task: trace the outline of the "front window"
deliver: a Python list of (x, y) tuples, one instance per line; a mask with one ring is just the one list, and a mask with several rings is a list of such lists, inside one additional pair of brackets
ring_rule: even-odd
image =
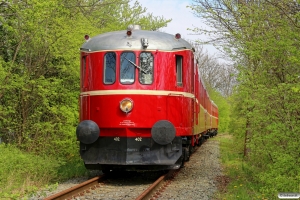
[(107, 84), (113, 84), (115, 82), (116, 78), (116, 54), (114, 52), (110, 52), (106, 54), (105, 53), (104, 62), (104, 83)]
[(136, 58), (134, 53), (132, 52), (124, 52), (121, 54), (121, 58), (120, 75), (120, 82), (124, 84), (131, 84), (134, 82), (135, 78), (135, 74)]
[(139, 80), (141, 84), (152, 84), (153, 82), (153, 57), (152, 53), (148, 52), (142, 52), (140, 55), (140, 63), (139, 76)]

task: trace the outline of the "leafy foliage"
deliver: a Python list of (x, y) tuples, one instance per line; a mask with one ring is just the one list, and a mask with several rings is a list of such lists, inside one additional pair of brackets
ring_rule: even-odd
[(200, 15), (208, 19), (209, 24), (216, 28), (210, 32), (217, 35), (218, 39), (213, 40), (220, 42), (235, 62), (239, 73), (238, 78), (239, 84), (232, 99), (233, 110), (231, 129), (235, 136), (245, 137), (245, 155), (248, 162), (252, 164), (255, 169), (253, 175), (256, 181), (262, 183), (261, 191), (269, 197), (276, 196), (279, 191), (299, 191), (299, 174), (300, 170), (299, 149), (299, 140), (300, 120), (299, 116), (300, 104), (299, 92), (300, 84), (300, 64), (299, 55), (300, 51), (299, 20), (300, 1), (285, 0), (279, 1), (266, 0), (262, 1), (217, 1), (195, 0), (198, 4), (193, 7), (196, 12), (201, 11)]
[[(15, 150), (16, 160), (21, 163), (34, 160), (31, 156), (35, 155), (39, 158), (45, 156), (53, 157), (58, 159), (49, 161), (45, 159), (40, 162), (58, 163), (62, 169), (70, 163), (78, 163), (78, 146), (75, 135), (75, 129), (78, 123), (79, 70), (79, 48), (84, 41), (84, 34), (94, 35), (108, 31), (123, 30), (130, 24), (143, 23), (145, 29), (156, 30), (165, 26), (171, 20), (166, 20), (162, 17), (158, 17), (146, 13), (146, 9), (136, 2), (130, 7), (129, 0), (105, 0), (101, 1), (89, 0), (49, 0), (45, 1), (35, 0), (19, 1), (5, 0), (0, 2), (0, 138), (3, 143), (11, 145), (23, 151)], [(24, 164), (30, 171), (34, 171), (34, 165), (39, 166), (34, 161), (32, 165)], [(20, 170), (21, 165), (15, 165), (12, 171)], [(5, 158), (8, 162), (15, 163), (14, 158)], [(49, 165), (50, 169), (57, 170), (56, 165)], [(1, 174), (6, 172), (7, 168), (2, 168)], [(22, 154), (31, 155), (29, 160)], [(50, 173), (51, 178), (59, 175)], [(1, 177), (2, 181), (6, 179)]]
[(157, 29), (166, 25), (171, 20), (165, 20), (160, 17), (155, 17), (150, 14), (145, 15), (146, 10), (137, 1), (131, 8), (127, 0), (84, 1), (78, 0), (67, 1), (61, 0), (51, 0), (44, 2), (36, 0), (21, 2), (7, 1), (1, 8), (1, 28), (5, 37), (1, 37), (0, 43), (4, 45), (1, 49), (0, 69), (0, 78), (1, 82), (0, 91), (1, 112), (0, 117), (0, 136), (5, 142), (12, 143), (27, 151), (42, 154), (48, 153), (63, 156), (70, 158), (75, 155), (75, 146), (76, 142), (74, 134), (78, 119), (79, 72), (79, 59), (78, 48), (83, 41), (83, 35), (100, 33), (106, 31), (124, 29), (130, 23), (143, 23), (147, 29)]

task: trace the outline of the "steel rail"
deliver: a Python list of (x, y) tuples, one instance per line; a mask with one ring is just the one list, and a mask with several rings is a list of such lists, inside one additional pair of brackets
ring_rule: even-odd
[(103, 176), (99, 176), (95, 177), (77, 185), (50, 196), (44, 199), (45, 200), (63, 200), (72, 198), (72, 197), (80, 195), (80, 193), (82, 193), (88, 191), (97, 187), (98, 184), (106, 178), (104, 174)]
[[(60, 200), (71, 199), (75, 197), (84, 195), (84, 193), (90, 192), (88, 191), (97, 187), (99, 187), (99, 183), (102, 182), (108, 178), (104, 175), (95, 177), (91, 179), (67, 189), (55, 194), (45, 198), (44, 200)], [(143, 200), (154, 199), (158, 198), (161, 194), (171, 182), (172, 180), (180, 170), (180, 168), (175, 170), (171, 170), (167, 173), (158, 178), (155, 182), (146, 189), (143, 193), (138, 196), (135, 200)], [(193, 151), (195, 151), (199, 148), (197, 148)]]
[(169, 172), (163, 175), (159, 178), (148, 188), (140, 195), (134, 200), (143, 200), (156, 198), (160, 195), (160, 192), (163, 192), (165, 188), (166, 188), (169, 183), (169, 179), (174, 177), (174, 174), (180, 170), (170, 170)]

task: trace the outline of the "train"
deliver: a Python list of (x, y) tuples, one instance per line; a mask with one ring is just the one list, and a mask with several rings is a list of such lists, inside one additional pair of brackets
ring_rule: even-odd
[(180, 33), (172, 34), (157, 31), (143, 30), (140, 25), (129, 25), (126, 30), (109, 32), (90, 37), (88, 34), (84, 36), (85, 40), (80, 49), (80, 85), (79, 108), (79, 123), (76, 129), (76, 134), (79, 145), (80, 156), (88, 170), (101, 170), (105, 173), (116, 170), (161, 170), (178, 169), (187, 161), (196, 147), (201, 145), (208, 138), (218, 134), (218, 107), (210, 98), (199, 73), (197, 60), (195, 56), (195, 50), (191, 44), (182, 38)]

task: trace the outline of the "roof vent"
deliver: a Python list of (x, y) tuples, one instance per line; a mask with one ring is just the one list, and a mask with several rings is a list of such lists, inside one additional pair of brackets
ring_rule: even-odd
[(143, 47), (146, 48), (148, 47), (148, 39), (146, 38), (141, 38), (141, 42)]

